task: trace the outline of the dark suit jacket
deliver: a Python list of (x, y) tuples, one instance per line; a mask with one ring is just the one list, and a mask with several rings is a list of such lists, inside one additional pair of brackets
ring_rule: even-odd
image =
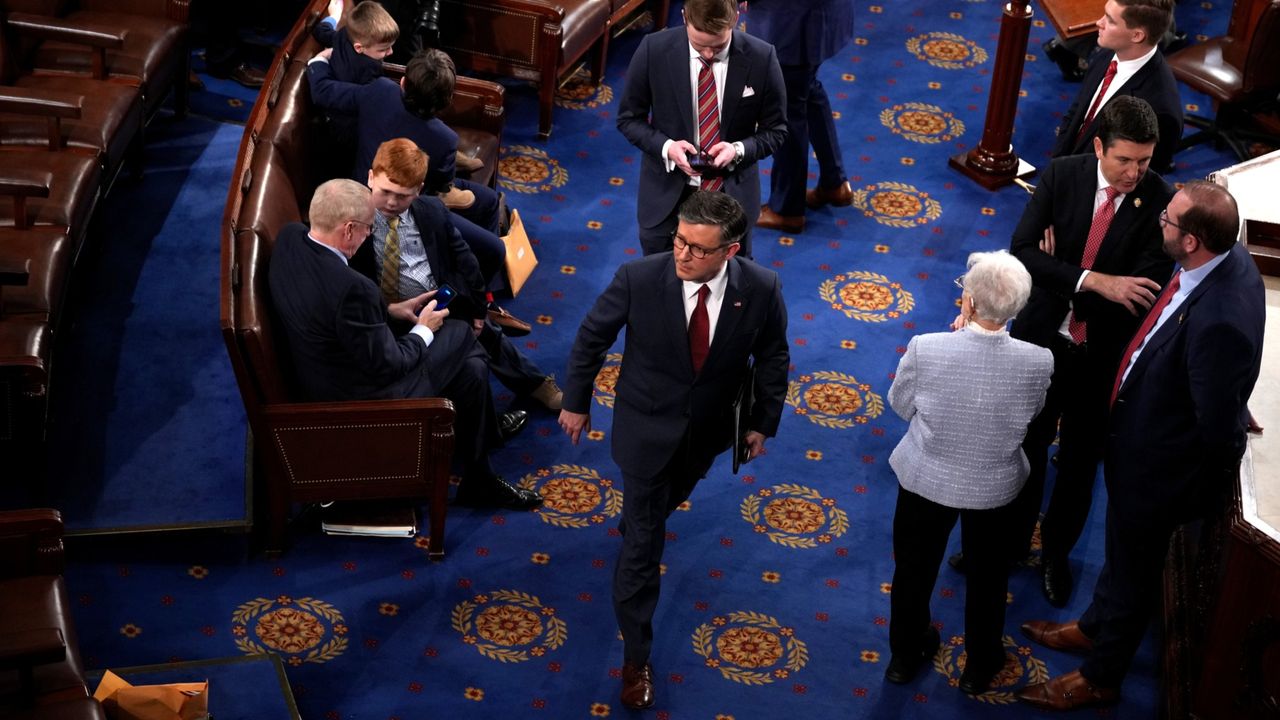
[[(1116, 362), (1140, 321), (1122, 306), (1091, 292), (1074, 293), (1082, 272), (1081, 263), (1093, 213), (1098, 161), (1095, 155), (1077, 155), (1053, 160), (1048, 165), (1014, 232), (1010, 250), (1032, 274), (1033, 288), (1028, 304), (1015, 319), (1011, 329), (1012, 336), (1049, 348), (1072, 302), (1078, 318), (1087, 322), (1090, 352), (1101, 353), (1101, 358)], [(1162, 284), (1168, 279), (1173, 264), (1163, 252), (1158, 216), (1172, 198), (1172, 190), (1156, 172), (1148, 171), (1135, 190), (1123, 198), (1091, 269), (1108, 274), (1147, 277)], [(1052, 256), (1038, 249), (1045, 229), (1052, 224), (1055, 232), (1055, 252)]]
[[(1157, 51), (1154, 56), (1117, 91), (1113, 98), (1123, 94), (1143, 99), (1152, 106), (1158, 120), (1159, 138), (1154, 151), (1151, 167), (1163, 173), (1172, 167), (1172, 159), (1182, 135), (1183, 125), (1182, 105), (1176, 81), (1161, 52)], [(1093, 138), (1097, 135), (1102, 107), (1077, 142), (1076, 138), (1095, 92), (1101, 83), (1114, 53), (1103, 52), (1095, 54), (1077, 95), (1058, 128), (1052, 158), (1093, 152)]]
[(423, 192), (429, 194), (443, 191), (455, 178), (458, 135), (438, 118), (424, 119), (405, 109), (401, 87), (389, 78), (381, 77), (368, 84), (360, 85), (338, 81), (329, 63), (313, 62), (308, 65), (308, 75), (313, 101), (322, 108), (356, 117), (356, 158), (351, 177), (364, 184), (378, 147), (387, 140), (403, 137), (413, 140), (429, 157), (428, 170)]
[(777, 274), (738, 257), (729, 259), (726, 293), (703, 370), (695, 376), (690, 358), (681, 282), (676, 276), (672, 254), (664, 251), (623, 265), (584, 319), (570, 356), (564, 389), (564, 407), (572, 412), (589, 413), (595, 377), (619, 332), (626, 327), (624, 357), (616, 387), (612, 444), (614, 461), (625, 471), (645, 478), (658, 474), (689, 432), (696, 466), (709, 467), (712, 458), (733, 444), (732, 402), (753, 358), (757, 369), (755, 385), (756, 401), (747, 428), (771, 437), (776, 433), (786, 392), (789, 354), (786, 336), (786, 311)]
[(775, 46), (779, 63), (784, 66), (818, 65), (832, 57), (847, 45), (854, 35), (854, 10), (852, 0), (752, 0), (746, 16), (748, 32)]
[[(409, 211), (421, 236), (434, 279), (438, 285), (447, 283), (457, 291), (459, 295), (449, 304), (450, 318), (467, 319), (480, 319), (486, 317), (485, 285), (476, 258), (451, 221), (449, 211), (436, 196), (419, 196), (411, 205)], [(380, 281), (380, 269), (377, 265), (372, 234), (360, 247), (350, 261), (352, 267), (376, 283)]]
[[(624, 136), (643, 153), (637, 199), (637, 216), (641, 227), (653, 228), (674, 214), (688, 177), (677, 169), (667, 173), (661, 151), (667, 139), (697, 142), (690, 77), (688, 36), (683, 25), (646, 36), (632, 57), (618, 111), (617, 126)], [(743, 142), (744, 156), (726, 177), (723, 190), (741, 203), (752, 219), (761, 205), (757, 161), (774, 153), (786, 136), (785, 93), (781, 70), (773, 47), (760, 40), (735, 29), (730, 46), (721, 113), (721, 139), (726, 142)], [(743, 96), (748, 87), (753, 93)]]
[[(325, 401), (410, 397), (405, 378), (415, 377), (428, 351), (421, 338), (406, 336), (397, 338), (388, 326), (386, 309), (379, 290), (371, 281), (346, 265), (333, 251), (309, 239), (307, 226), (293, 222), (282, 230), (276, 240), (269, 266), (269, 286), (274, 309), (288, 340), (298, 385), (306, 400)], [(426, 387), (417, 387), (423, 396), (431, 394)]]
[(1136, 360), (1113, 405), (1106, 474), (1110, 501), (1125, 511), (1162, 513), (1177, 522), (1204, 514), (1234, 477), (1246, 440), (1247, 402), (1259, 374), (1265, 318), (1264, 286), (1248, 250), (1238, 243), (1156, 332)]

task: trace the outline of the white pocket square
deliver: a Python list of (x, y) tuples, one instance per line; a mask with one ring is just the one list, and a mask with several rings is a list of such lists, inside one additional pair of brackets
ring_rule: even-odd
[(744, 98), (754, 96), (755, 92), (751, 86), (745, 86), (742, 96)]

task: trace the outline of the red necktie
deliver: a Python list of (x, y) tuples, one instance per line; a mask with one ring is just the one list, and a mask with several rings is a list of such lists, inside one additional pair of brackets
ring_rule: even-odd
[(1076, 141), (1078, 143), (1085, 133), (1085, 130), (1093, 120), (1108, 89), (1117, 72), (1117, 62), (1114, 58), (1110, 63), (1105, 74), (1097, 94), (1086, 116), (1079, 129)]
[[(1104, 189), (1106, 196), (1104, 202), (1100, 205), (1093, 218), (1086, 241), (1081, 263), (1081, 267), (1086, 270), (1091, 269), (1096, 258), (1103, 240), (1115, 215), (1114, 199), (1120, 192), (1113, 187), (1109, 186)], [(1073, 342), (1077, 344), (1083, 343), (1087, 338), (1086, 323), (1077, 319), (1072, 311), (1068, 329)]]
[[(698, 141), (701, 152), (707, 153), (712, 147), (720, 142), (720, 122), (715, 81), (712, 69), (712, 62), (699, 58), (702, 64), (698, 76)], [(704, 177), (701, 181), (701, 190), (719, 191), (723, 184), (723, 177)]]
[(710, 288), (704, 284), (698, 289), (698, 300), (689, 320), (688, 330), (691, 360), (695, 374), (699, 373), (706, 359), (709, 349), (709, 319), (706, 304), (706, 300), (710, 293)]
[(1161, 313), (1169, 303), (1180, 286), (1181, 268), (1166, 286), (1125, 350), (1118, 369), (1111, 396), (1110, 403), (1113, 406), (1133, 355), (1144, 342), (1154, 326)]

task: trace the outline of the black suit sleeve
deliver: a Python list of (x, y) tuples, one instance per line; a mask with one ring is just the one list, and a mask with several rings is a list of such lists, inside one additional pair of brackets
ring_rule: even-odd
[(787, 380), (790, 362), (788, 345), (786, 337), (787, 316), (779, 279), (775, 274), (765, 322), (752, 351), (756, 370), (755, 399), (749, 428), (770, 437), (775, 435), (780, 421), (787, 389)]
[(626, 139), (642, 151), (657, 157), (662, 157), (662, 147), (669, 138), (648, 121), (654, 100), (653, 89), (650, 84), (650, 49), (652, 36), (645, 36), (632, 58), (626, 75), (624, 88), (619, 104), (616, 126)]
[(336, 334), (344, 348), (360, 367), (364, 369), (375, 384), (389, 385), (408, 374), (422, 359), (426, 346), (422, 339), (409, 334), (396, 338), (388, 326), (382, 298), (372, 284), (361, 281), (350, 284), (339, 303)]
[(628, 264), (619, 268), (610, 284), (597, 300), (582, 322), (569, 357), (564, 388), (563, 407), (571, 412), (582, 413), (589, 412), (595, 377), (599, 372), (609, 348), (614, 344), (620, 331), (626, 323), (630, 306), (630, 284), (628, 276)]
[(316, 23), (313, 29), (313, 36), (317, 42), (327, 49), (333, 47), (334, 37), (336, 33), (336, 23), (332, 24), (323, 20)]
[(758, 120), (755, 134), (743, 140), (744, 153), (743, 163), (753, 163), (771, 155), (784, 143), (788, 130), (786, 115), (786, 94), (785, 85), (775, 49), (770, 44), (765, 62), (767, 77), (761, 88), (761, 114)]
[(454, 288), (464, 295), (469, 315), (472, 319), (486, 318), (487, 308), (485, 284), (478, 261), (471, 249), (463, 239), (459, 231), (448, 218), (446, 211), (440, 230), (439, 236), (442, 251), (449, 253), (453, 259), (454, 273), (461, 285)]
[[(1059, 162), (1051, 162), (1046, 169), (1013, 234), (1010, 252), (1021, 261), (1031, 274), (1034, 285), (1067, 299), (1075, 294), (1076, 287), (1083, 270), (1077, 265), (1065, 262), (1041, 250), (1040, 245), (1045, 229), (1054, 225), (1054, 203), (1068, 203), (1078, 190), (1073, 188), (1060, 188), (1069, 179), (1062, 176), (1063, 165)], [(1056, 227), (1055, 231), (1056, 241), (1059, 247), (1066, 241), (1064, 228)]]

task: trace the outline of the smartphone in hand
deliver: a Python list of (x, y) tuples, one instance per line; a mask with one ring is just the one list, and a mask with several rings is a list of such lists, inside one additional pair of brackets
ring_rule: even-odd
[(712, 156), (706, 153), (700, 152), (689, 157), (689, 162), (692, 169), (699, 174), (711, 172), (719, 169), (714, 166)]
[(438, 286), (432, 299), (436, 301), (436, 310), (441, 310), (445, 309), (457, 294), (456, 290), (446, 283)]

